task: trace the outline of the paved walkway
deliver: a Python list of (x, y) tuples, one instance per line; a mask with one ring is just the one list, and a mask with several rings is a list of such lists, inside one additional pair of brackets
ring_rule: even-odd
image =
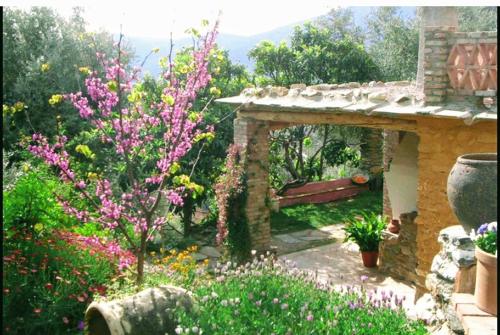
[(366, 275), (368, 278), (364, 285), (368, 290), (376, 288), (391, 291), (400, 296), (405, 296), (406, 298), (403, 304), (409, 315), (414, 315), (414, 306), (415, 288), (407, 283), (399, 281), (387, 276), (376, 268), (367, 268), (363, 266), (361, 257), (357, 245), (350, 242), (342, 243), (344, 237), (344, 233), (341, 225), (336, 225), (321, 228), (321, 231), (328, 233), (337, 242), (279, 256), (279, 258), (291, 260), (296, 263), (298, 268), (315, 272), (321, 282), (328, 280), (335, 285), (339, 287), (342, 285), (361, 285), (361, 276)]

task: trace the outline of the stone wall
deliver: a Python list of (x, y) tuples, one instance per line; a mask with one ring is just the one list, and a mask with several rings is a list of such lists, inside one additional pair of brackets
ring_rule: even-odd
[(418, 134), (420, 138), (418, 149), (419, 158), (418, 163), (419, 167), (417, 208), (418, 216), (416, 220), (417, 228), (416, 242), (417, 246), (417, 297), (425, 292), (425, 276), (429, 272), (432, 260), (439, 250), (437, 239), (439, 232), (446, 227), (458, 224), (458, 221), (452, 212), (448, 202), (446, 191), (448, 175), (458, 156), (468, 153), (483, 152), (497, 152), (497, 124), (493, 122), (480, 122), (469, 126), (465, 125), (463, 121), (454, 119), (432, 119), (422, 118), (417, 121)]
[(248, 193), (247, 202), (245, 205), (245, 209), (249, 225), (249, 230), (252, 248), (259, 251), (269, 250), (271, 237), (270, 226), (270, 206), (268, 174), (269, 166), (269, 127), (268, 122), (255, 120), (247, 118), (236, 118), (234, 121), (234, 143), (240, 145), (245, 149), (243, 158), (246, 166)]
[(417, 231), (415, 221), (417, 214), (416, 212), (401, 214), (400, 218), (401, 228), (399, 234), (394, 234), (387, 231), (383, 231), (384, 238), (379, 247), (379, 267), (382, 272), (390, 275), (397, 279), (405, 280), (415, 284), (417, 280), (416, 269), (417, 262), (416, 237)]

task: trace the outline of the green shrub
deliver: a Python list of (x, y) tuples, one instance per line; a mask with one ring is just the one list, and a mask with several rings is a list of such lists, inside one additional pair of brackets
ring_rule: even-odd
[(351, 219), (343, 229), (345, 231), (346, 235), (345, 241), (352, 241), (359, 245), (360, 251), (378, 251), (379, 243), (382, 239), (382, 232), (386, 225), (386, 218), (376, 214), (377, 213), (363, 213), (361, 219)]
[(188, 313), (180, 307), (176, 311), (179, 325), (176, 330), (177, 334), (340, 334), (374, 334), (379, 335), (388, 334), (428, 334), (423, 323), (408, 320), (402, 307), (403, 298), (388, 292), (368, 292), (363, 288), (345, 287), (337, 291), (327, 284), (318, 284), (315, 278), (285, 264), (267, 259), (259, 262), (255, 260), (237, 268), (229, 264), (216, 268), (216, 279), (194, 288), (194, 293), (199, 305), (197, 311)]
[(24, 175), (18, 180), (13, 189), (3, 192), (3, 216), (4, 228), (16, 227), (17, 229), (23, 227), (34, 233), (35, 225), (37, 225), (37, 229), (50, 230), (56, 228), (67, 228), (77, 223), (76, 220), (66, 215), (54, 196), (53, 191), (57, 189), (61, 190), (66, 187), (59, 182), (48, 176), (45, 172), (37, 170), (33, 170)]

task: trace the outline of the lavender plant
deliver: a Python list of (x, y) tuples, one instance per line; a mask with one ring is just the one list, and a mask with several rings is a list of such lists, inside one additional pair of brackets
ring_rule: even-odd
[(428, 334), (422, 322), (410, 321), (406, 316), (402, 305), (404, 298), (389, 292), (373, 290), (369, 291), (362, 287), (344, 286), (336, 289), (331, 283), (319, 283), (315, 275), (301, 271), (287, 262), (277, 261), (269, 257), (263, 257), (239, 266), (229, 263), (215, 266), (215, 279), (192, 289), (200, 305), (196, 312), (188, 312), (179, 307), (175, 312), (178, 317), (177, 334), (378, 334)]

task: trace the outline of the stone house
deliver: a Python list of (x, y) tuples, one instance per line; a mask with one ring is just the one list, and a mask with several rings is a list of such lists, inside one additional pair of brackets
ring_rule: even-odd
[(239, 96), (219, 99), (217, 102), (238, 105), (238, 113), (234, 123), (234, 141), (245, 148), (248, 182), (248, 196), (245, 208), (250, 227), (251, 244), (257, 251), (270, 248), (270, 212), (267, 197), (269, 193), (268, 173), (269, 131), (299, 124), (330, 124), (365, 127), (384, 134), (383, 164), (385, 175), (384, 212), (403, 222), (399, 236), (388, 233), (381, 247), (380, 267), (394, 276), (413, 282), (417, 287), (417, 298), (425, 292), (425, 277), (429, 272), (432, 260), (439, 250), (438, 235), (443, 228), (459, 223), (449, 208), (446, 192), (447, 177), (458, 156), (470, 152), (497, 152), (497, 62), (497, 32), (458, 32), (457, 16), (453, 7), (424, 7), (423, 22), (420, 33), (419, 66), (416, 84), (404, 81), (390, 82), (352, 83), (308, 86), (297, 84), (289, 88), (275, 87), (245, 89)]

